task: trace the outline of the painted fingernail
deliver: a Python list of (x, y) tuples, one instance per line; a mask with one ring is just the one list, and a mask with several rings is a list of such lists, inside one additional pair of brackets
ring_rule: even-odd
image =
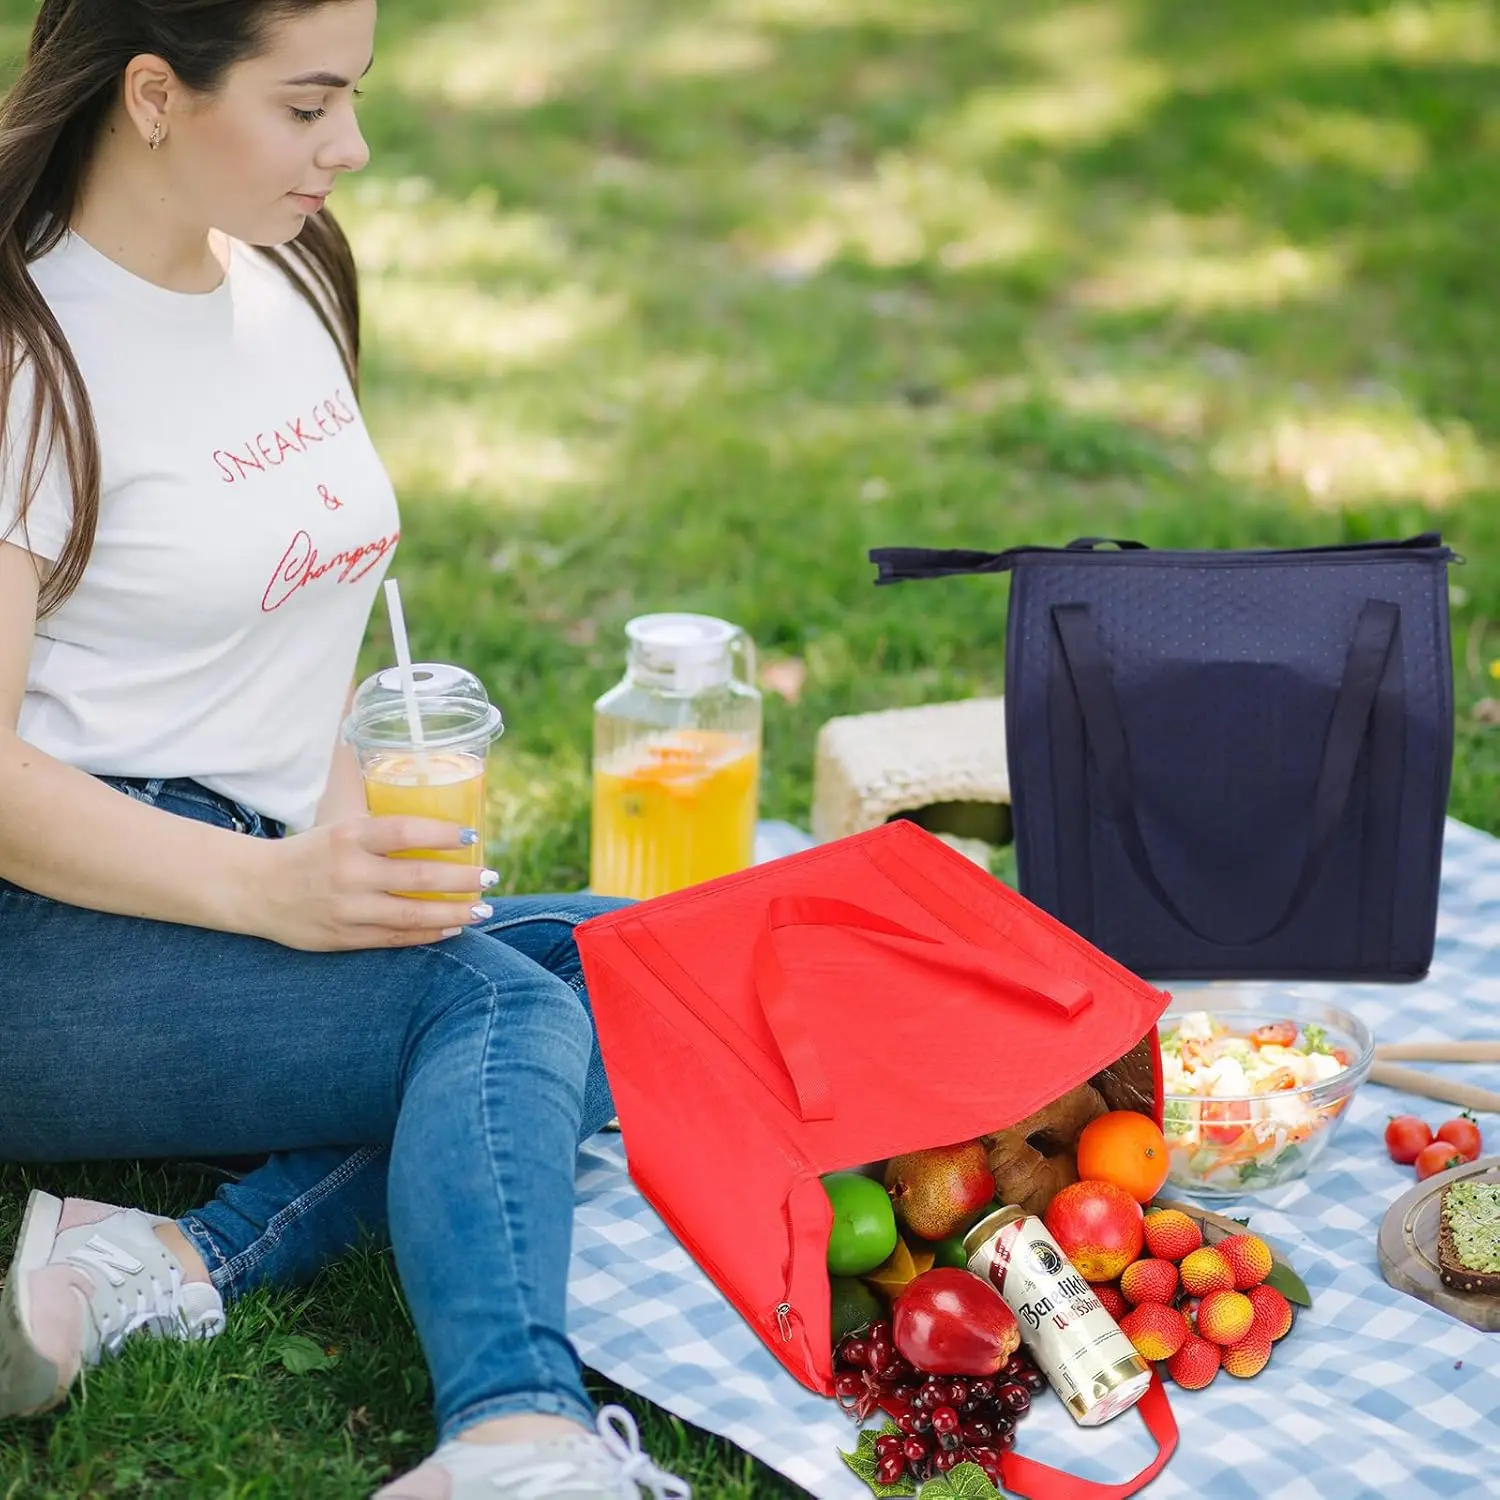
[(461, 844), (465, 846), (473, 846), (479, 842), (479, 834), (477, 829), (471, 828), (465, 828), (461, 830), (460, 839)]
[(442, 930), (441, 937), (447, 939), (461, 935), (463, 929), (458, 927)]
[(482, 901), (474, 905), (470, 910), (475, 919), (481, 921), (486, 920), (493, 915), (493, 909), (491, 905)]
[(498, 884), (501, 876), (495, 871), (486, 869), (481, 871), (480, 880), (482, 890), (489, 890)]

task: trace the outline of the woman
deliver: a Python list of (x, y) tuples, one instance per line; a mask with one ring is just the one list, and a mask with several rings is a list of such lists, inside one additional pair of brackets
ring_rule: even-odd
[(322, 203), (339, 179), (368, 160), (352, 100), (372, 57), (376, 0), (42, 0), (25, 70), (0, 116), (0, 397), (7, 417), (0, 484), (0, 1159), (33, 1160), (273, 1153), (268, 1164), (176, 1223), (111, 1205), (32, 1194), (0, 1307), (0, 1417), (44, 1411), (61, 1401), (81, 1368), (136, 1334), (207, 1338), (223, 1327), (224, 1304), (252, 1287), (302, 1282), (370, 1229), (387, 1234), (433, 1377), (441, 1443), (429, 1462), (379, 1492), (384, 1500), (688, 1495), (641, 1453), (625, 1412), (593, 1413), (563, 1324), (577, 1145), (612, 1115), (571, 933), (603, 904), (578, 897), (484, 902), (495, 874), (395, 853), (472, 845), (477, 834), (439, 821), (365, 816), (358, 769), (337, 735), (368, 614), (399, 534), (395, 501), (355, 402), (358, 295), (350, 250)]

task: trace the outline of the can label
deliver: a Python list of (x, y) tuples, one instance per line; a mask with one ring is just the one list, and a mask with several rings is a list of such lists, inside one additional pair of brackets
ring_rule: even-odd
[(972, 1228), (965, 1240), (969, 1270), (989, 1280), (1015, 1314), (1024, 1344), (1080, 1426), (1098, 1426), (1134, 1405), (1150, 1386), (1150, 1368), (1083, 1277), (1077, 1272), (1040, 1220), (1012, 1207), (990, 1215)]

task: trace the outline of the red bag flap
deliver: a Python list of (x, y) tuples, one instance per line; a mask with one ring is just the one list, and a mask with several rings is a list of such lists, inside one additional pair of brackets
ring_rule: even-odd
[(799, 1380), (826, 1394), (832, 1383), (826, 1248), (831, 1216), (817, 1178), (824, 1173), (1005, 1128), (1100, 1072), (1149, 1035), (1168, 1000), (930, 834), (901, 822), (592, 920), (578, 929), (578, 940), (633, 1178), (673, 1230)]

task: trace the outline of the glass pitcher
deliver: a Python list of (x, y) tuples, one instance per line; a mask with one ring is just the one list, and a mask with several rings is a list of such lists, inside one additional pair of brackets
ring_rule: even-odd
[(627, 622), (627, 667), (624, 679), (595, 703), (590, 887), (597, 893), (645, 899), (749, 867), (753, 860), (762, 736), (762, 702), (754, 681), (754, 648), (745, 632), (730, 623), (707, 616), (680, 613), (645, 615)]

